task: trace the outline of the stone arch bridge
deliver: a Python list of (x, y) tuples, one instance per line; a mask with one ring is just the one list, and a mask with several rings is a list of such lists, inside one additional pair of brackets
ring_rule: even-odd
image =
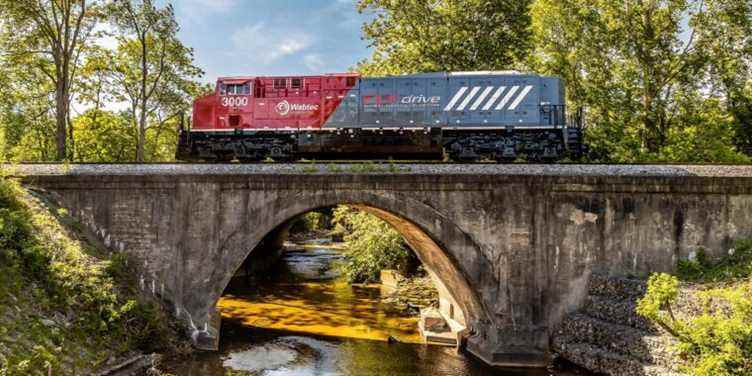
[(454, 302), (465, 316), (467, 350), (490, 365), (537, 366), (547, 363), (551, 332), (565, 314), (583, 304), (589, 274), (644, 275), (653, 271), (672, 271), (678, 260), (690, 257), (701, 248), (716, 256), (727, 251), (736, 237), (752, 236), (752, 167), (716, 166), (657, 166), (405, 165), (365, 172), (345, 166), (297, 165), (25, 165), (10, 168), (26, 184), (46, 191), (114, 251), (125, 252), (139, 263), (141, 288), (168, 303), (176, 317), (187, 323), (197, 347), (213, 349), (220, 335), (216, 303), (236, 269), (266, 235), (295, 216), (317, 208), (341, 204), (357, 205), (380, 216), (400, 231), (430, 271), (451, 292)]

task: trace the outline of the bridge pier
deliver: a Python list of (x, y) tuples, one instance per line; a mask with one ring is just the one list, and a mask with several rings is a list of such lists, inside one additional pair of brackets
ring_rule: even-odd
[(644, 276), (653, 271), (674, 271), (678, 260), (687, 259), (703, 248), (712, 258), (726, 253), (735, 238), (752, 237), (752, 167), (724, 166), (536, 166), (532, 165), (400, 166), (409, 172), (389, 173), (306, 173), (301, 166), (280, 165), (72, 166), (33, 166), (16, 167), (15, 172), (25, 183), (47, 191), (114, 251), (127, 253), (138, 264), (140, 288), (171, 306), (176, 317), (185, 322), (197, 348), (214, 349), (220, 336), (216, 303), (233, 274), (264, 236), (297, 215), (322, 207), (349, 204), (368, 210), (390, 223), (403, 235), (422, 261), (450, 292), (468, 325), (467, 350), (487, 363), (500, 366), (543, 366), (548, 363), (550, 330), (568, 313), (582, 306), (587, 290), (586, 279), (593, 272), (614, 276)]

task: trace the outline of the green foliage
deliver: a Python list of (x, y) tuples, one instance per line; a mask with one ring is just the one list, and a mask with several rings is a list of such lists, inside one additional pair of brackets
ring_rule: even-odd
[(335, 233), (342, 234), (347, 244), (347, 259), (342, 266), (343, 271), (350, 282), (370, 282), (377, 281), (381, 270), (386, 269), (394, 269), (406, 274), (416, 265), (417, 259), (400, 234), (384, 221), (367, 212), (353, 209), (346, 206), (338, 206), (333, 212), (333, 222), (335, 226)]
[(130, 117), (125, 113), (117, 114), (108, 111), (92, 109), (73, 120), (73, 124), (77, 141), (75, 151), (76, 155), (74, 160), (81, 162), (123, 162), (135, 160), (135, 141), (136, 137), (134, 128), (130, 124)]
[(374, 163), (370, 161), (367, 161), (363, 163), (352, 164), (347, 168), (347, 172), (352, 173), (363, 173), (384, 172), (385, 170), (381, 165)]
[(52, 131), (45, 134), (46, 138), (54, 135), (55, 145), (55, 158), (59, 161), (70, 157), (68, 147), (73, 141), (70, 136), (71, 103), (73, 99), (73, 86), (79, 72), (80, 57), (87, 45), (97, 34), (94, 29), (100, 18), (99, 1), (28, 1), (0, 0), (0, 42), (4, 42), (0, 47), (6, 58), (13, 66), (10, 71), (23, 70), (28, 72), (12, 72), (21, 76), (32, 74), (37, 82), (45, 83), (41, 87), (48, 90), (33, 89), (30, 99), (36, 105), (42, 107), (43, 111), (22, 115), (31, 122), (54, 114), (54, 125)]
[[(377, 163), (370, 161), (366, 161), (362, 163), (351, 164), (346, 171), (350, 173), (379, 173), (388, 172), (392, 173), (407, 172), (411, 169), (407, 166), (401, 166), (397, 165), (394, 161), (390, 160), (387, 164)], [(332, 171), (330, 168), (330, 172), (341, 172), (341, 169), (337, 169), (337, 171)]]
[[(5, 160), (23, 161), (30, 160), (51, 160), (55, 158), (55, 122), (50, 93), (54, 91), (54, 86), (45, 75), (37, 70), (24, 68), (40, 63), (38, 58), (32, 55), (25, 55), (21, 57), (2, 53), (4, 47), (0, 46), (0, 127), (2, 131), (2, 144), (0, 144), (0, 156)], [(0, 32), (0, 40), (4, 39)]]
[(333, 173), (338, 173), (342, 172), (342, 168), (340, 166), (331, 163), (327, 165), (327, 171)]
[(704, 2), (705, 10), (692, 21), (697, 30), (698, 49), (706, 55), (711, 66), (709, 73), (717, 93), (725, 98), (722, 105), (733, 119), (735, 143), (752, 154), (752, 2), (740, 0), (708, 0)]
[(530, 49), (530, 16), (528, 11), (531, 1), (444, 0), (436, 1), (414, 0), (395, 1), (387, 0), (359, 0), (358, 5), (359, 12), (371, 12), (376, 15), (371, 22), (363, 26), (363, 38), (369, 41), (374, 50), (370, 59), (360, 62), (356, 68), (359, 72), (369, 75), (381, 75), (439, 71), (456, 71), (509, 69), (525, 58)]
[[(151, 1), (106, 1), (26, 2), (0, 0), (0, 158), (14, 161), (46, 161), (60, 159), (83, 162), (164, 161), (173, 160), (177, 141), (177, 127), (181, 113), (189, 111), (193, 98), (206, 92), (207, 86), (195, 81), (204, 73), (193, 63), (193, 51), (181, 43), (177, 37), (178, 26), (171, 6), (158, 7)], [(89, 42), (105, 34), (118, 41), (117, 47), (111, 50)], [(115, 112), (104, 109), (115, 102), (128, 104), (124, 111)], [(85, 110), (78, 116), (69, 111), (70, 103), (80, 103)], [(65, 38), (51, 38), (59, 33), (67, 33)], [(60, 137), (66, 142), (60, 147)]]
[[(136, 300), (134, 270), (128, 268), (124, 255), (115, 255), (109, 260), (96, 255), (97, 251), (75, 238), (61, 223), (71, 220), (63, 210), (50, 211), (11, 180), (0, 178), (0, 324), (8, 325), (15, 340), (8, 342), (0, 334), (0, 374), (6, 375), (47, 374), (48, 367), (56, 374), (85, 372), (110, 356), (138, 347), (148, 351), (165, 347), (170, 339), (174, 338), (164, 312), (153, 304)], [(57, 322), (50, 324), (40, 318), (53, 317), (56, 312), (66, 313), (68, 324)]]
[(752, 274), (752, 239), (743, 239), (737, 241), (732, 249), (730, 249), (727, 256), (717, 261), (713, 261), (706, 256), (705, 252), (701, 250), (693, 260), (683, 260), (679, 262), (679, 276), (684, 280), (696, 282), (716, 282), (749, 278)]
[(698, 256), (696, 261), (680, 264), (680, 275), (693, 281), (732, 283), (726, 287), (712, 288), (695, 292), (695, 299), (699, 301), (699, 313), (681, 316), (673, 312), (681, 292), (679, 278), (662, 273), (652, 275), (649, 280), (647, 294), (638, 303), (637, 312), (659, 325), (679, 340), (678, 349), (683, 360), (683, 370), (689, 374), (701, 376), (732, 375), (752, 375), (752, 280), (750, 276), (752, 269), (752, 240), (738, 241), (735, 250), (730, 255), (715, 263), (710, 262), (702, 255)]
[[(672, 161), (695, 162), (750, 162), (734, 145), (741, 122), (730, 108), (718, 72), (717, 61), (736, 61), (731, 65), (749, 70), (749, 54), (739, 53), (721, 56), (725, 48), (718, 41), (749, 46), (749, 36), (739, 31), (733, 39), (708, 37), (713, 29), (725, 29), (733, 24), (737, 30), (747, 30), (752, 24), (749, 1), (740, 0), (711, 0), (700, 3), (689, 0), (615, 2), (606, 0), (537, 0), (532, 9), (535, 53), (530, 59), (530, 66), (541, 72), (563, 77), (567, 83), (568, 104), (570, 109), (586, 108), (589, 127), (585, 138), (596, 157), (603, 161), (623, 162)], [(748, 74), (741, 82), (748, 82)]]
[(309, 166), (305, 166), (302, 168), (302, 172), (307, 173), (318, 173), (319, 171), (318, 167), (314, 166), (315, 165), (311, 165)]
[[(193, 51), (182, 44), (177, 35), (179, 28), (172, 4), (160, 7), (151, 0), (114, 0), (107, 9), (109, 17), (120, 33), (111, 70), (116, 89), (113, 92), (116, 99), (128, 102), (129, 106), (128, 112), (132, 120), (136, 135), (136, 162), (149, 160), (146, 149), (147, 135), (150, 130), (158, 140), (165, 131), (177, 129), (175, 121), (182, 111), (190, 107), (191, 100), (202, 90), (202, 86), (191, 80), (201, 77), (203, 73), (194, 63)], [(176, 145), (177, 139), (175, 134), (170, 139)]]
[(648, 283), (647, 294), (639, 301), (636, 309), (637, 313), (657, 323), (669, 332), (678, 336), (677, 323), (671, 308), (671, 303), (675, 301), (678, 295), (679, 280), (675, 277), (664, 273), (658, 273), (650, 276)]
[(324, 231), (330, 227), (332, 219), (330, 214), (326, 211), (312, 211), (295, 218), (292, 222), (290, 229), (290, 233), (302, 233), (314, 231)]

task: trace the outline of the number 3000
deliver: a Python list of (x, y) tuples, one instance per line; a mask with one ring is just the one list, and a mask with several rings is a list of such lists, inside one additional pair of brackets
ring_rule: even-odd
[(226, 107), (231, 106), (246, 106), (248, 103), (248, 98), (246, 97), (223, 97), (222, 100), (222, 106)]

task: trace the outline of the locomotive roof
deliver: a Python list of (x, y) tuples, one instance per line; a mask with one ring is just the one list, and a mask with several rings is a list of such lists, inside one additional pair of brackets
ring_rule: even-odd
[[(408, 77), (435, 78), (461, 76), (508, 76), (512, 75), (517, 76), (538, 76), (538, 74), (531, 72), (522, 72), (514, 70), (507, 70), (505, 71), (472, 71), (450, 72), (438, 72), (420, 73), (400, 75), (385, 76), (388, 77)], [(219, 77), (218, 81), (237, 83), (246, 82), (260, 78), (264, 79), (287, 78), (329, 77), (334, 76), (361, 77), (360, 73), (347, 72), (345, 73), (329, 73), (317, 75), (286, 75), (282, 76), (278, 75), (272, 76), (239, 76)]]
[(293, 75), (295, 74), (287, 75), (263, 76), (234, 76), (220, 77), (216, 80), (221, 81), (232, 81), (243, 82), (261, 78), (263, 79), (286, 78), (297, 78), (320, 77), (341, 76), (356, 77), (361, 76), (357, 73), (348, 72), (344, 73), (331, 73), (319, 74)]

